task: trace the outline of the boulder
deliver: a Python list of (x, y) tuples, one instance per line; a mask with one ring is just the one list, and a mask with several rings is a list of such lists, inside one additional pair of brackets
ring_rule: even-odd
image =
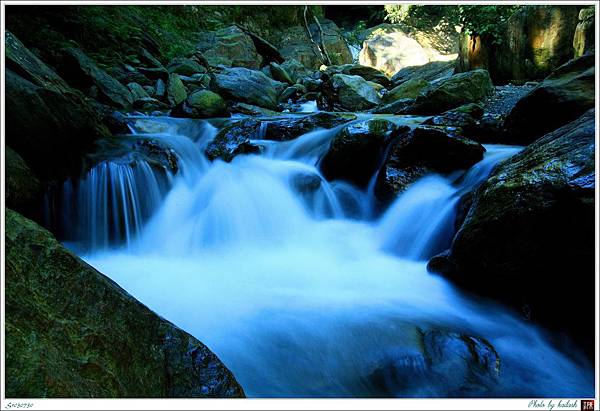
[(133, 82), (127, 84), (127, 86), (130, 91), (132, 95), (133, 101), (135, 101), (144, 98), (150, 97), (146, 91), (140, 84)]
[(592, 7), (588, 7), (580, 10), (579, 17), (579, 22), (576, 27), (573, 40), (574, 56), (576, 58), (581, 56), (587, 52), (593, 52), (595, 49), (595, 9)]
[(375, 30), (363, 43), (362, 49), (359, 54), (359, 62), (361, 65), (373, 67), (381, 71), (391, 77), (402, 68), (410, 66), (418, 66), (423, 65), (429, 62), (429, 57), (423, 47), (414, 39), (409, 36), (399, 29), (389, 29), (390, 25), (387, 29)]
[(258, 52), (251, 37), (237, 26), (233, 25), (213, 32), (207, 32), (201, 33), (199, 42), (196, 47), (204, 56), (206, 60), (210, 65), (215, 67), (221, 65), (231, 67), (243, 67), (256, 70), (260, 68), (262, 63), (263, 58)]
[(36, 174), (46, 180), (61, 179), (72, 173), (78, 173), (81, 166), (81, 158), (83, 153), (91, 148), (96, 139), (110, 134), (98, 114), (79, 93), (73, 91), (61, 92), (36, 85), (16, 74), (7, 68), (5, 72), (6, 132), (6, 143), (19, 153)]
[(169, 79), (167, 87), (167, 98), (169, 102), (172, 106), (179, 104), (184, 101), (187, 97), (187, 91), (185, 87), (178, 74), (172, 73), (169, 75)]
[(478, 68), (488, 69), (494, 82), (524, 82), (528, 80), (542, 79), (574, 56), (573, 44), (575, 32), (579, 21), (579, 11), (582, 6), (556, 5), (552, 6), (526, 5), (516, 12), (509, 18), (502, 30), (500, 39), (494, 39), (488, 36), (475, 36), (463, 35), (461, 42), (458, 71), (466, 71)]
[(321, 160), (319, 165), (324, 177), (330, 180), (342, 179), (362, 187), (366, 186), (379, 165), (388, 143), (397, 136), (407, 131), (408, 127), (399, 127), (391, 121), (383, 119), (370, 119), (351, 123), (343, 127), (332, 139), (328, 150)]
[(411, 112), (411, 110), (415, 103), (415, 99), (409, 98), (399, 99), (390, 103), (380, 105), (371, 111), (375, 114), (407, 114)]
[(5, 146), (5, 175), (6, 179), (5, 194), (6, 207), (16, 210), (24, 214), (33, 217), (37, 217), (41, 208), (41, 202), (43, 195), (43, 188), (41, 183), (19, 154), (18, 154), (8, 146)]
[(330, 77), (336, 74), (358, 75), (366, 80), (379, 84), (384, 87), (388, 87), (392, 84), (385, 74), (375, 68), (358, 64), (343, 64), (345, 65), (329, 66), (323, 70), (323, 73)]
[(413, 114), (433, 114), (440, 113), (467, 103), (478, 102), (491, 93), (494, 89), (489, 74), (486, 70), (474, 70), (465, 73), (457, 74), (437, 82), (427, 89), (422, 92), (416, 99), (415, 104), (411, 109)]
[(345, 123), (355, 120), (356, 116), (352, 114), (319, 112), (314, 114), (295, 117), (287, 117), (282, 119), (266, 120), (263, 121), (262, 132), (264, 133), (261, 137), (268, 140), (285, 141), (293, 139), (316, 129), (330, 129)]
[(504, 141), (508, 143), (527, 144), (541, 136), (573, 120), (595, 105), (595, 54), (587, 54), (579, 58), (571, 61), (557, 69), (541, 83), (518, 101), (505, 120), (505, 134)]
[(461, 128), (461, 129), (468, 128), (473, 128), (478, 120), (482, 118), (483, 114), (483, 108), (481, 105), (474, 103), (469, 103), (448, 111), (436, 116), (430, 117), (421, 124), (428, 125)]
[(161, 79), (158, 79), (155, 84), (155, 97), (161, 100), (166, 100), (167, 94), (167, 90), (165, 82)]
[(376, 90), (371, 86), (360, 76), (340, 74), (335, 74), (327, 84), (324, 92), (327, 96), (330, 106), (336, 110), (347, 111), (357, 111), (366, 110), (375, 107), (380, 103), (381, 99)]
[(133, 102), (133, 98), (129, 90), (115, 79), (97, 66), (95, 62), (91, 59), (79, 49), (75, 48), (66, 48), (64, 51), (64, 58), (61, 69), (63, 76), (68, 79), (69, 83), (74, 87), (89, 93), (92, 86), (97, 89), (98, 99), (102, 102), (121, 109), (126, 109), (130, 108)]
[(212, 91), (200, 89), (194, 92), (178, 105), (171, 111), (171, 116), (176, 117), (204, 118), (219, 117), (228, 117), (229, 115), (226, 103), (222, 97)]
[(291, 78), (284, 68), (283, 68), (278, 64), (272, 61), (269, 65), (272, 77), (274, 80), (291, 85), (295, 83)]
[(284, 84), (273, 80), (268, 77), (262, 72), (245, 68), (237, 67), (223, 70), (222, 72), (214, 75), (214, 84), (211, 84), (219, 94), (230, 100), (238, 100), (245, 103), (259, 106), (274, 110), (277, 109), (278, 99), (279, 93), (285, 88)]
[(144, 47), (140, 47), (137, 54), (140, 59), (142, 63), (149, 67), (155, 67), (162, 68), (163, 66), (161, 62), (151, 53), (145, 48)]
[(143, 97), (136, 100), (133, 105), (134, 109), (144, 112), (165, 111), (169, 109), (169, 106), (163, 102), (151, 97)]
[(482, 160), (485, 149), (478, 143), (460, 136), (453, 128), (423, 125), (416, 128), (411, 132), (406, 134), (391, 147), (376, 181), (375, 194), (382, 201), (389, 201), (405, 190), (418, 179), (431, 172), (446, 173), (458, 170), (465, 170)]
[(292, 86), (288, 87), (283, 91), (279, 97), (279, 102), (286, 102), (289, 100), (296, 101), (302, 97), (303, 95), (307, 93), (307, 89), (304, 85), (300, 84), (295, 84)]
[(234, 123), (220, 130), (213, 140), (208, 145), (205, 151), (207, 158), (212, 161), (218, 159), (228, 162), (232, 161), (234, 157), (240, 154), (260, 153), (260, 147), (254, 144), (250, 141), (258, 138), (260, 134), (260, 128), (261, 122), (254, 119), (248, 118)]
[(169, 76), (169, 72), (163, 67), (156, 68), (152, 68), (138, 67), (138, 71), (147, 78), (151, 80), (161, 80), (167, 83)]
[(169, 62), (167, 69), (169, 73), (175, 73), (179, 75), (186, 76), (191, 76), (197, 73), (206, 73), (207, 70), (195, 60), (189, 58), (181, 57), (176, 57)]
[(281, 113), (275, 111), (252, 105), (240, 102), (236, 102), (229, 105), (229, 111), (232, 113), (237, 113), (252, 116), (265, 116), (270, 117), (280, 115)]
[(411, 66), (405, 67), (396, 72), (390, 79), (393, 84), (398, 85), (412, 79), (420, 79), (431, 82), (449, 77), (454, 73), (455, 65), (455, 61), (433, 61), (423, 65), (417, 66)]
[(280, 65), (289, 75), (293, 82), (296, 83), (303, 77), (308, 77), (312, 74), (312, 70), (306, 67), (301, 63), (293, 58), (289, 58), (291, 59), (287, 59), (282, 63)]
[[(304, 27), (299, 25), (286, 28), (273, 36), (278, 38), (277, 45), (282, 56), (287, 60), (294, 59), (301, 63), (305, 67), (312, 69), (317, 69), (324, 63), (317, 54), (313, 45), (308, 36)], [(352, 55), (344, 38), (341, 31), (333, 21), (326, 19), (319, 19), (320, 24), (323, 31), (323, 42), (333, 65), (345, 64), (352, 63)], [(320, 44), (321, 35), (319, 29), (315, 23), (310, 23), (309, 29), (315, 41)]]
[(392, 89), (385, 94), (382, 99), (382, 103), (387, 104), (395, 101), (401, 99), (416, 99), (424, 89), (426, 89), (430, 84), (429, 82), (420, 78), (415, 78), (402, 83)]
[(473, 195), (472, 205), (446, 256), (442, 256), (429, 266), (443, 272), (459, 284), (470, 290), (508, 302), (534, 320), (570, 333), (579, 345), (587, 348), (593, 354), (594, 340), (594, 264), (595, 258), (594, 231), (595, 209), (595, 111), (591, 109), (577, 119), (537, 140), (521, 152), (500, 164)]
[(279, 51), (275, 46), (265, 39), (253, 32), (245, 28), (238, 25), (237, 27), (244, 31), (252, 40), (255, 46), (257, 51), (263, 58), (264, 62), (268, 63), (272, 62), (279, 63), (283, 63), (285, 59), (282, 56)]
[(6, 214), (6, 303), (5, 344), (6, 396), (14, 398), (34, 398), (219, 397), (243, 397), (244, 393), (232, 374), (204, 344), (154, 313), (113, 282), (67, 250), (46, 230), (8, 208)]

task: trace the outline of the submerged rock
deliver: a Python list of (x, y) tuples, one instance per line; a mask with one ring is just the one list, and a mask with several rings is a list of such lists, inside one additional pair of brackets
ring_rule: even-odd
[(500, 357), (492, 345), (484, 339), (456, 332), (433, 329), (424, 330), (416, 329), (414, 338), (416, 347), (412, 350), (402, 347), (388, 349), (376, 363), (367, 380), (374, 390), (383, 397), (391, 396), (400, 397), (412, 396), (471, 397), (492, 395), (497, 387), (500, 370)]
[[(472, 205), (446, 256), (441, 256), (431, 263), (430, 269), (446, 273), (458, 283), (466, 288), (509, 302), (518, 309), (526, 308), (531, 318), (575, 335), (580, 345), (592, 349), (594, 340), (593, 329), (594, 239), (595, 139), (594, 110), (589, 110), (580, 118), (537, 140), (520, 153), (500, 164), (485, 183), (474, 193)], [(555, 299), (560, 299), (565, 303), (557, 304)]]
[(14, 398), (72, 398), (243, 397), (244, 393), (232, 374), (210, 350), (198, 340), (152, 312), (115, 283), (68, 251), (47, 231), (14, 211), (6, 209), (6, 342), (6, 396)]
[(577, 118), (587, 110), (595, 106), (595, 54), (587, 54), (582, 57), (570, 61), (557, 69), (541, 83), (518, 101), (506, 119), (505, 124), (505, 143), (528, 144), (544, 134), (549, 132)]
[(328, 150), (322, 159), (319, 165), (324, 176), (329, 180), (342, 179), (353, 183), (359, 186), (365, 186), (377, 169), (388, 143), (397, 136), (407, 131), (409, 127), (399, 127), (391, 121), (383, 119), (371, 119), (351, 123), (343, 128), (333, 137)]

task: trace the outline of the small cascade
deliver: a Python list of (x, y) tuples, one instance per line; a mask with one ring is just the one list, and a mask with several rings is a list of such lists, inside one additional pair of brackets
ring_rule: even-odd
[(487, 145), (484, 159), (458, 178), (447, 177), (439, 175), (426, 176), (415, 183), (392, 204), (382, 217), (379, 223), (379, 236), (382, 248), (399, 256), (417, 260), (426, 260), (443, 250), (447, 249), (456, 230), (454, 226), (457, 212), (457, 206), (462, 196), (475, 188), (484, 181), (496, 165), (501, 161), (517, 153), (522, 148), (511, 146)]

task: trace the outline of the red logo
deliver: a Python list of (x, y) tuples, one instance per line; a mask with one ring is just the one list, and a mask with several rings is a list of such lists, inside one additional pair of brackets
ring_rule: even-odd
[(581, 410), (584, 411), (593, 411), (594, 409), (594, 400), (581, 400)]

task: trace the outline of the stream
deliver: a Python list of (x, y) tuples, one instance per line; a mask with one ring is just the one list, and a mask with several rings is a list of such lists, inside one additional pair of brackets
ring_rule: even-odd
[[(502, 305), (460, 291), (444, 278), (426, 272), (427, 259), (448, 248), (455, 231), (456, 208), (461, 196), (486, 179), (496, 164), (521, 150), (517, 147), (488, 145), (484, 159), (469, 170), (448, 176), (433, 174), (419, 180), (381, 212), (378, 208), (370, 186), (364, 191), (340, 181), (326, 182), (317, 166), (337, 129), (312, 131), (288, 142), (254, 141), (265, 147), (261, 154), (236, 156), (231, 163), (206, 160), (203, 151), (219, 130), (207, 121), (136, 116), (129, 118), (131, 133), (123, 138), (153, 138), (172, 148), (180, 162), (178, 174), (158, 173), (144, 161), (134, 164), (100, 163), (79, 181), (68, 181), (63, 188), (63, 204), (71, 204), (59, 218), (65, 231), (65, 244), (155, 312), (205, 343), (232, 371), (249, 397), (450, 397), (460, 395), (482, 397), (588, 397), (594, 394), (593, 365), (568, 345), (554, 346), (551, 335)], [(467, 392), (451, 377), (432, 378), (423, 359), (417, 329), (443, 329), (484, 338), (496, 349), (501, 361), (498, 376), (490, 386), (470, 384)]]

